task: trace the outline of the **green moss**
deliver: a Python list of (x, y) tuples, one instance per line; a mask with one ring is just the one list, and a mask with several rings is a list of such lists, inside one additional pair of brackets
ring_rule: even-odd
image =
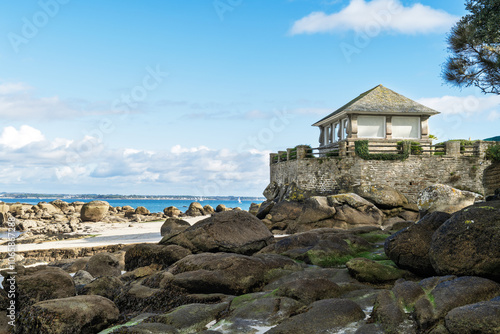
[(353, 255), (340, 255), (326, 254), (323, 252), (313, 251), (309, 251), (305, 254), (307, 254), (312, 264), (322, 267), (336, 267), (344, 265), (353, 258)]
[(427, 295), (427, 297), (430, 302), (435, 309), (436, 307), (436, 305), (435, 298), (431, 292), (428, 292)]
[(377, 242), (384, 241), (391, 235), (386, 233), (381, 233), (377, 231), (374, 231), (372, 232), (365, 233), (358, 235), (369, 242), (373, 243)]
[(362, 253), (357, 253), (355, 257), (360, 257), (365, 258), (376, 261), (381, 261), (388, 260), (388, 258), (385, 253), (381, 253), (365, 252), (360, 252)]

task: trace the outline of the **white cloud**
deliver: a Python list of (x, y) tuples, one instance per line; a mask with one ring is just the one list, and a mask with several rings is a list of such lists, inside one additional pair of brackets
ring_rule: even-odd
[(4, 84), (0, 84), (0, 95), (3, 95), (21, 92), (27, 91), (31, 88), (23, 83), (6, 83)]
[[(138, 189), (163, 194), (194, 194), (206, 196), (215, 195), (240, 194), (259, 195), (268, 183), (268, 160), (269, 152), (256, 150), (240, 152), (224, 149), (213, 149), (205, 146), (191, 147), (176, 145), (169, 149), (157, 151), (148, 151), (129, 148), (113, 149), (106, 147), (98, 138), (87, 136), (78, 140), (60, 138), (50, 141), (38, 130), (32, 127), (24, 125), (19, 128), (7, 127), (0, 131), (0, 187), (7, 191), (17, 191), (21, 188), (29, 187), (34, 192), (86, 192), (78, 189), (89, 189), (95, 193), (136, 193)], [(65, 185), (71, 185), (72, 191), (64, 191)]]
[(418, 99), (418, 102), (444, 114), (463, 114), (468, 115), (488, 111), (492, 111), (492, 109), (500, 109), (500, 96), (496, 95), (478, 97), (473, 95), (463, 97), (455, 96), (448, 96)]
[(442, 10), (435, 9), (418, 3), (410, 7), (405, 7), (400, 0), (374, 0), (370, 1), (360, 0), (351, 0), (350, 4), (339, 12), (331, 14), (327, 14), (323, 12), (314, 12), (294, 23), (290, 31), (290, 35), (321, 33), (352, 30), (359, 32), (364, 32), (370, 35), (376, 35), (382, 31), (394, 32), (404, 34), (415, 34), (420, 33), (443, 32), (447, 31), (459, 18), (448, 13)]
[(0, 145), (3, 145), (11, 149), (18, 149), (32, 143), (43, 141), (45, 138), (42, 133), (38, 130), (34, 128), (27, 125), (22, 125), (19, 130), (11, 126), (4, 128), (0, 136)]

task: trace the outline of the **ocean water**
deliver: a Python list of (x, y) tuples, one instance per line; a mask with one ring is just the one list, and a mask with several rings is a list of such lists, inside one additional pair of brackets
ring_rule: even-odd
[[(183, 212), (187, 210), (190, 204), (196, 200), (174, 200), (152, 199), (98, 199), (108, 202), (112, 207), (129, 205), (134, 208), (140, 206), (144, 206), (151, 212), (163, 212), (163, 209), (167, 207), (174, 206)], [(216, 200), (205, 200), (201, 201), (198, 201), (202, 206), (209, 205), (215, 209), (218, 204), (223, 204), (227, 207), (232, 208), (239, 207), (244, 210), (248, 210), (251, 203), (260, 203), (264, 200), (256, 200), (254, 201), (242, 200), (240, 204), (237, 200), (232, 201)], [(15, 203), (17, 202), (36, 205), (40, 202), (50, 202), (55, 200), (58, 198), (22, 199), (12, 199), (2, 198), (1, 201), (8, 203)], [(69, 200), (62, 199), (69, 203), (77, 201), (84, 202), (89, 202), (94, 199), (67, 199)]]

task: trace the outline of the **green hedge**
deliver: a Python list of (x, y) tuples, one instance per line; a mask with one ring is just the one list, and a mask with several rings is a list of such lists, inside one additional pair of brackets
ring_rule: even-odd
[(355, 151), (358, 156), (365, 160), (405, 160), (409, 157), (411, 149), (411, 143), (408, 141), (401, 141), (401, 149), (402, 153), (377, 153), (373, 154), (369, 153), (369, 144), (368, 140), (361, 140), (355, 142)]
[(490, 146), (486, 151), (486, 155), (487, 159), (490, 159), (497, 162), (500, 162), (500, 145), (497, 144), (497, 145)]
[[(411, 147), (411, 154), (414, 155), (420, 155), (423, 153), (423, 149), (420, 143), (418, 142), (411, 141), (410, 143)], [(399, 151), (402, 151), (403, 147), (403, 143), (409, 141), (401, 141), (397, 142), (397, 147)]]

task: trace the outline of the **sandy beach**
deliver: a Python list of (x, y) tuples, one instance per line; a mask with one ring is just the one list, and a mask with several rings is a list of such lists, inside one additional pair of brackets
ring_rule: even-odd
[[(98, 223), (93, 224), (92, 229), (87, 233), (93, 236), (87, 238), (59, 241), (31, 244), (16, 244), (16, 250), (17, 252), (36, 250), (56, 249), (82, 247), (91, 247), (121, 244), (148, 243), (156, 243), (161, 240), (160, 229), (164, 222), (164, 220), (156, 222), (126, 224), (116, 223), (112, 224)], [(188, 222), (192, 225), (197, 222), (210, 216), (201, 216), (199, 217), (188, 217), (182, 219)], [(0, 252), (7, 252), (7, 244), (0, 246)]]

